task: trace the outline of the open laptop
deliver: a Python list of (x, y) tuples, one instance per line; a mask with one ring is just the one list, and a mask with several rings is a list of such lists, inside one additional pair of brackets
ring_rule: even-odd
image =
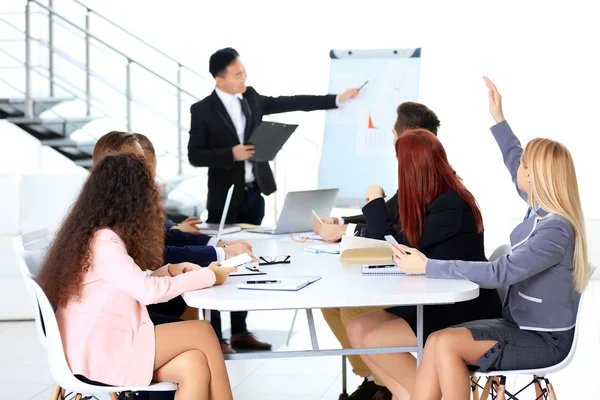
[(282, 234), (304, 232), (309, 232), (313, 230), (312, 225), (314, 217), (312, 210), (321, 216), (329, 216), (336, 200), (339, 189), (323, 189), (319, 190), (289, 192), (287, 193), (282, 211), (279, 217), (275, 228), (262, 228), (247, 230), (251, 232), (269, 234)]
[(222, 235), (233, 233), (243, 230), (240, 226), (236, 225), (225, 225), (225, 223), (234, 189), (234, 184), (228, 190), (224, 207), (220, 222), (219, 224), (209, 224), (205, 223), (197, 225), (201, 232), (210, 235), (216, 235), (217, 239), (220, 239)]

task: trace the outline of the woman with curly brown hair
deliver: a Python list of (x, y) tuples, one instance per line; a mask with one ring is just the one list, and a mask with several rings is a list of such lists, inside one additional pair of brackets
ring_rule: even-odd
[(142, 386), (154, 381), (171, 381), (179, 384), (177, 399), (232, 399), (230, 384), (218, 341), (210, 325), (202, 321), (189, 321), (153, 326), (145, 306), (153, 303), (166, 301), (186, 291), (204, 288), (223, 283), (232, 269), (213, 264), (204, 269), (192, 263), (168, 264), (149, 274), (145, 272), (161, 264), (164, 244), (164, 213), (156, 185), (143, 157), (132, 154), (106, 157), (94, 168), (56, 236), (40, 273), (39, 280), (51, 302), (57, 307), (57, 318), (68, 362), (72, 372), (83, 379), (113, 385)]

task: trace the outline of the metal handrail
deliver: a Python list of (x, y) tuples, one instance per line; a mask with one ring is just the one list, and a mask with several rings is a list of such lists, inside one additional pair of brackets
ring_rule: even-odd
[[(86, 99), (82, 97), (73, 91), (74, 87), (68, 88), (64, 85), (58, 84), (60, 88), (76, 99), (84, 102)], [(19, 68), (24, 67), (24, 62), (10, 53), (0, 48), (0, 52), (20, 64)], [(19, 88), (0, 78), (0, 81), (14, 90), (23, 95), (25, 94)], [(102, 112), (103, 116), (118, 121), (118, 119), (111, 116), (107, 111), (95, 106), (92, 107)], [(69, 121), (54, 111), (52, 110), (48, 110), (54, 115), (68, 125), (69, 125)], [(30, 67), (34, 72), (40, 76), (46, 78), (50, 78), (47, 76), (42, 74), (37, 67)], [(177, 157), (177, 154), (165, 148), (163, 150), (166, 155)], [(85, 128), (80, 129), (88, 136), (93, 139), (97, 138), (86, 131)], [(69, 81), (61, 76), (55, 74), (55, 79), (56, 77), (69, 84)], [(48, 43), (38, 38), (37, 41), (48, 44)], [(65, 58), (66, 62), (72, 63), (72, 60)], [(168, 122), (174, 124), (174, 122), (164, 117)], [(143, 106), (150, 110), (153, 110), (147, 106)], [(111, 86), (114, 90), (118, 89)], [(104, 106), (108, 106), (101, 102)], [(121, 115), (125, 120), (125, 116)], [(61, 57), (63, 56), (59, 53)]]
[[(26, 33), (19, 27), (10, 22), (5, 19), (1, 17), (0, 18), (0, 22), (1, 22), (17, 31), (18, 32), (22, 34)], [(38, 39), (36, 39), (32, 38), (32, 39), (36, 40), (40, 40)], [(1, 13), (0, 15), (2, 15)]]
[[(49, 110), (50, 114), (51, 113), (59, 120), (67, 126), (75, 126), (67, 119), (57, 113), (53, 110)], [(24, 94), (21, 90), (12, 84), (1, 78), (0, 77), (0, 82), (1, 82), (7, 86), (14, 90), (20, 94)], [(84, 130), (86, 129), (80, 129), (88, 136), (93, 139), (97, 139), (94, 136), (89, 133)]]
[[(53, 79), (55, 85), (75, 99), (80, 101), (87, 102), (86, 90), (78, 89), (67, 79), (57, 74), (50, 75), (50, 71), (51, 67), (45, 67), (28, 64), (0, 47), (0, 53), (3, 53), (19, 65), (13, 68), (22, 68), (24, 66), (38, 75), (46, 79)], [(25, 36), (25, 38), (18, 40), (23, 42), (30, 41), (51, 49), (60, 57), (72, 65), (81, 69), (87, 68), (86, 66), (61, 51), (52, 47), (51, 42), (29, 35), (19, 27), (2, 17), (9, 14), (22, 15), (27, 13), (19, 12), (17, 13), (0, 13), (0, 22), (8, 26), (17, 32)], [(166, 182), (167, 186), (172, 186), (171, 190), (177, 188), (182, 195), (191, 199), (196, 199), (196, 197), (187, 191), (181, 188), (178, 184), (182, 179), (168, 179)], [(181, 162), (181, 151), (176, 152), (172, 151), (168, 148), (164, 148), (157, 152), (157, 157), (172, 157)], [(110, 112), (95, 105), (90, 106), (99, 111), (105, 117), (119, 122), (120, 120), (109, 114), (120, 114), (115, 110), (111, 110)], [(121, 95), (123, 95), (123, 88), (119, 88), (92, 72), (92, 76), (98, 79)], [(1, 83), (21, 94), (26, 95), (22, 90), (4, 79), (0, 78)], [(52, 115), (67, 125), (71, 125), (68, 119), (57, 113), (53, 110), (48, 110)], [(161, 118), (171, 124), (178, 126), (180, 130), (184, 127), (179, 120), (179, 123), (166, 116), (161, 115)], [(157, 113), (151, 106), (143, 103), (132, 95), (132, 99), (138, 104), (147, 109)], [(77, 33), (69, 29), (69, 26), (73, 26), (80, 31), (81, 29), (64, 18), (67, 24), (62, 26), (72, 34)], [(202, 173), (196, 170), (194, 174), (185, 176), (186, 180), (192, 177), (206, 177), (206, 173)], [(92, 140), (97, 138), (89, 132), (84, 127), (79, 130)], [(186, 92), (193, 100), (198, 98), (194, 95), (182, 89), (179, 93), (178, 101), (181, 101), (181, 92)], [(110, 107), (99, 99), (95, 99), (95, 102), (110, 110)], [(46, 13), (29, 11), (29, 14), (41, 14), (46, 15)], [(118, 118), (127, 119), (122, 113)], [(98, 50), (104, 51), (103, 47), (97, 47)], [(60, 81), (65, 82), (69, 87), (60, 83)], [(87, 33), (83, 30), (84, 38)], [(75, 90), (79, 90), (80, 94), (76, 93)], [(112, 47), (108, 46), (110, 50), (114, 50)], [(99, 39), (100, 44), (105, 44)], [(59, 21), (53, 21), (62, 25)]]
[[(184, 180), (196, 177), (205, 177), (207, 173), (196, 172), (195, 174), (191, 175), (180, 176), (179, 178), (165, 180), (164, 184), (168, 187), (170, 185), (174, 185), (171, 189), (166, 191), (168, 192), (177, 189), (184, 195), (192, 199), (197, 200), (192, 194), (178, 186), (179, 183)], [(0, 82), (4, 84), (17, 92), (17, 93), (24, 94), (20, 89), (0, 77)], [(157, 154), (157, 157), (163, 157), (168, 156), (178, 158), (177, 154), (172, 152), (167, 149), (163, 149), (164, 154)], [(84, 101), (85, 100), (63, 86), (59, 84), (59, 87), (64, 90), (78, 100)], [(49, 109), (51, 113), (67, 125), (70, 125), (69, 121), (54, 111)], [(80, 129), (88, 136), (93, 139), (97, 139), (91, 134), (86, 132), (85, 128)], [(10, 56), (11, 55), (0, 48), (0, 52)], [(38, 73), (40, 76), (47, 77), (38, 71), (34, 69), (34, 72)], [(118, 120), (108, 115), (104, 115), (108, 118)], [(14, 59), (21, 63), (22, 62), (13, 56)]]
[(183, 139), (182, 131), (184, 127), (182, 121), (182, 110), (181, 103), (183, 94), (199, 102), (199, 98), (187, 90), (181, 87), (181, 70), (183, 66), (178, 63), (177, 74), (177, 83), (173, 82), (140, 62), (134, 59), (90, 32), (90, 8), (85, 17), (85, 29), (53, 10), (53, 1), (49, 0), (49, 6), (42, 4), (37, 0), (27, 0), (26, 7), (26, 27), (25, 31), (26, 45), (26, 115), (32, 116), (31, 81), (29, 73), (31, 62), (31, 47), (30, 42), (31, 36), (30, 21), (31, 9), (30, 5), (35, 4), (48, 13), (49, 23), (49, 53), (50, 93), (53, 94), (53, 78), (54, 74), (53, 63), (54, 50), (53, 45), (53, 28), (54, 16), (76, 30), (84, 34), (86, 60), (85, 64), (86, 74), (86, 96), (87, 114), (90, 115), (92, 98), (90, 85), (92, 74), (90, 63), (90, 41), (93, 40), (109, 49), (127, 61), (126, 68), (126, 86), (125, 90), (126, 104), (127, 130), (132, 131), (132, 103), (131, 80), (131, 66), (136, 65), (143, 70), (176, 90), (177, 104), (177, 146), (179, 154), (178, 159), (178, 174), (183, 174)]
[[(132, 96), (136, 103), (158, 115), (164, 120), (170, 124), (179, 128), (188, 128), (184, 125), (179, 126), (177, 121), (173, 120), (139, 99)], [(54, 53), (70, 64), (82, 70), (85, 70), (85, 65), (69, 56), (68, 54), (58, 49), (54, 48)], [(124, 89), (113, 85), (107, 80), (93, 72), (90, 72), (91, 76), (100, 81), (107, 86), (121, 95), (125, 95)], [(58, 85), (66, 92), (78, 100), (85, 101), (88, 99), (81, 97), (62, 85)], [(18, 63), (24, 65), (25, 63), (10, 53), (0, 49), (0, 53), (4, 54)], [(10, 26), (22, 35), (26, 33), (19, 28), (13, 25), (7, 21), (0, 17), (0, 21)], [(30, 39), (45, 47), (50, 47), (49, 42), (42, 39), (34, 38)], [(41, 74), (34, 66), (29, 66), (35, 73), (49, 79), (50, 77)], [(110, 113), (98, 107), (92, 106), (93, 108), (97, 109), (103, 113), (105, 117)], [(177, 157), (177, 155), (168, 149), (163, 150), (168, 155)], [(54, 74), (53, 77), (58, 78), (68, 83), (69, 81), (58, 75)], [(108, 105), (96, 99), (96, 101), (109, 108)], [(88, 133), (83, 129), (87, 136), (94, 137)], [(125, 121), (127, 117), (121, 114)], [(16, 87), (12, 87), (21, 93)], [(116, 113), (118, 111), (111, 110)], [(71, 85), (74, 90), (75, 88)], [(116, 118), (111, 118), (116, 120)]]
[(129, 62), (137, 65), (149, 73), (176, 89), (198, 100), (201, 100), (193, 94), (179, 86), (143, 64), (131, 58), (131, 57), (110, 45), (87, 30), (78, 26), (65, 17), (59, 14), (36, 0), (27, 0), (31, 3), (34, 3), (78, 30), (93, 39), (105, 46), (124, 58)]
[(196, 76), (204, 80), (208, 83), (212, 84), (212, 81), (208, 79), (191, 68), (185, 65), (179, 61), (163, 51), (154, 46), (110, 19), (104, 16), (78, 0), (72, 0), (77, 4), (85, 8), (87, 11), (92, 13), (101, 19), (135, 39), (158, 53), (176, 64), (180, 67), (187, 70)]

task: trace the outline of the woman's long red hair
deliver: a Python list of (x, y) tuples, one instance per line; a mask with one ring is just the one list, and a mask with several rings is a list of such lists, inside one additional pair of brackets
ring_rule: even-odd
[(395, 145), (398, 162), (398, 191), (400, 219), (403, 233), (413, 247), (419, 247), (427, 207), (439, 196), (449, 190), (453, 190), (471, 207), (478, 232), (483, 232), (483, 223), (481, 213), (474, 197), (466, 188), (450, 165), (443, 145), (435, 135), (424, 129), (406, 130), (397, 140)]

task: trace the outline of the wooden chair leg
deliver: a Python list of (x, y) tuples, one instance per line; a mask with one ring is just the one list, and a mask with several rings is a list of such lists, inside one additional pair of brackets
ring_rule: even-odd
[(66, 395), (66, 389), (62, 388), (60, 392), (60, 399), (62, 399), (60, 400), (65, 399)]
[(534, 384), (536, 396), (535, 399), (538, 400), (544, 400), (543, 390), (542, 385), (542, 379), (536, 376), (534, 376), (534, 380), (535, 382)]
[(487, 400), (489, 395), (490, 395), (491, 390), (494, 377), (489, 377), (488, 376), (487, 381), (482, 391), (482, 393), (480, 399), (481, 400)]
[(50, 398), (50, 400), (58, 400), (61, 392), (61, 388), (59, 385), (55, 384), (54, 384), (52, 392)]
[(553, 385), (549, 382), (547, 383), (547, 387), (548, 395), (550, 400), (557, 400), (555, 392), (553, 388)]
[(82, 394), (78, 393), (75, 397), (74, 400), (81, 400), (82, 398)]
[(118, 400), (118, 396), (117, 393), (110, 393), (110, 396), (111, 400)]
[(471, 389), (472, 395), (472, 400), (480, 400), (479, 390), (479, 386), (478, 385), (479, 379), (475, 377), (471, 377), (470, 380)]

